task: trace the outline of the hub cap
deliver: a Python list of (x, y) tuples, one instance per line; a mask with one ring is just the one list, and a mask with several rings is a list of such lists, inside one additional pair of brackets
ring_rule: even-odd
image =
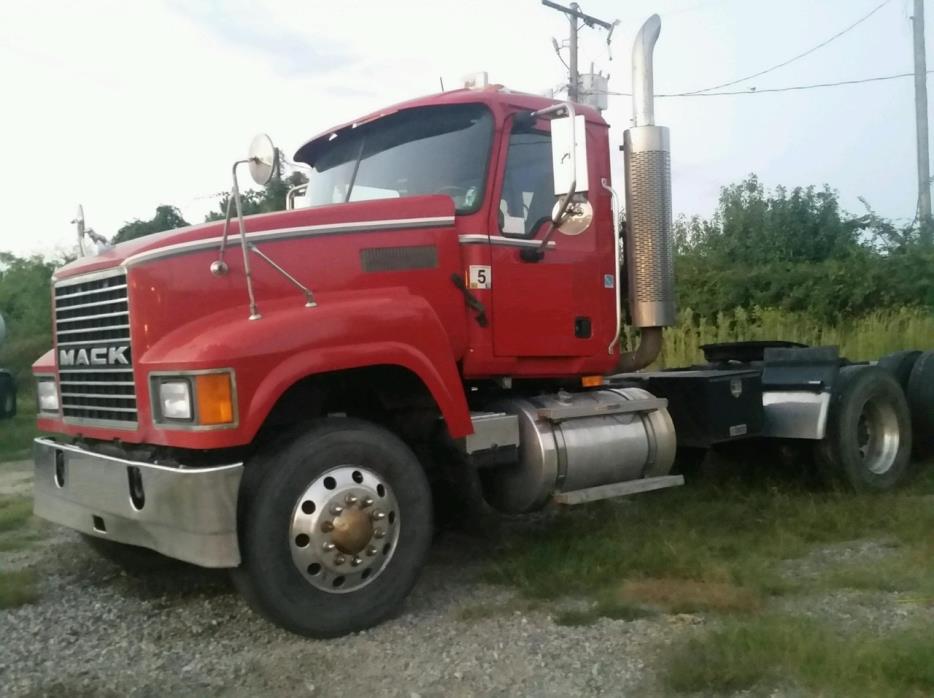
[(344, 593), (358, 589), (373, 581), (384, 569), (394, 552), (398, 541), (400, 520), (397, 501), (389, 486), (379, 475), (368, 469), (348, 465), (331, 469), (312, 481), (299, 498), (293, 511), (289, 534), (292, 559), (300, 573), (315, 587), (333, 593)]
[(889, 471), (895, 462), (899, 448), (900, 436), (898, 420), (895, 410), (891, 405), (870, 399), (864, 406), (857, 425), (857, 435), (859, 452), (868, 470), (877, 475), (882, 475)]

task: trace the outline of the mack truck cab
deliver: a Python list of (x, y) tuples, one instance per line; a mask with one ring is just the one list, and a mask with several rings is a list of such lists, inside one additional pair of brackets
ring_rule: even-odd
[[(670, 473), (678, 448), (756, 437), (831, 440), (852, 422), (862, 424), (867, 478), (901, 477), (911, 448), (910, 412), (901, 388), (892, 381), (859, 386), (871, 413), (831, 417), (840, 361), (829, 351), (770, 344), (744, 360), (733, 348), (704, 367), (678, 373), (646, 373), (675, 317), (668, 130), (654, 124), (651, 56), (661, 23), (655, 15), (638, 32), (633, 52), (634, 125), (624, 134), (626, 226), (620, 231), (620, 203), (610, 172), (610, 127), (594, 109), (483, 84), (405, 102), (326, 131), (299, 147), (293, 159), (307, 166), (310, 182), (288, 211), (243, 217), (240, 205), (238, 167), (263, 184), (276, 167), (277, 151), (266, 136), (255, 140), (248, 157), (235, 163), (227, 219), (145, 237), (81, 258), (54, 273), (54, 347), (33, 365), (39, 397), (38, 427), (48, 435), (35, 441), (35, 514), (80, 532), (99, 551), (127, 565), (167, 557), (207, 567), (228, 568), (249, 605), (282, 627), (307, 636), (330, 637), (372, 626), (393, 614), (411, 589), (429, 548), (437, 483), (455, 482), (461, 494), (494, 511), (515, 514), (680, 485), (684, 477)], [(620, 347), (621, 321), (624, 311), (642, 339), (631, 352)], [(841, 473), (856, 462), (848, 450)], [(842, 459), (833, 441), (827, 458)]]

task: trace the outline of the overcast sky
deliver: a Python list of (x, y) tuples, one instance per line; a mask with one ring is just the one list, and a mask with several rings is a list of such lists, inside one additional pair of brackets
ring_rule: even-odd
[[(567, 38), (567, 19), (534, 0), (332, 1), (149, 1), (13, 2), (0, 2), (0, 106), (4, 160), (0, 170), (0, 201), (4, 205), (0, 247), (19, 253), (51, 251), (73, 245), (72, 219), (78, 202), (84, 205), (89, 226), (110, 237), (126, 220), (151, 217), (157, 204), (176, 204), (190, 222), (200, 222), (215, 203), (211, 195), (229, 188), (229, 164), (242, 157), (253, 134), (265, 130), (289, 155), (305, 140), (328, 127), (404, 99), (458, 86), (464, 74), (480, 70), (513, 89), (538, 92), (560, 85), (567, 78), (550, 40)], [(838, 189), (848, 210), (859, 212), (862, 195), (883, 215), (911, 220), (916, 208), (913, 81), (903, 80), (791, 93), (658, 100), (657, 122), (672, 128), (675, 212), (712, 214), (720, 187), (756, 171), (767, 185), (829, 184)], [(606, 20), (620, 19), (609, 59), (603, 30), (583, 30), (580, 62), (611, 73), (610, 90), (629, 92), (631, 41), (641, 22), (654, 11), (662, 16), (662, 33), (656, 51), (656, 92), (667, 93), (703, 88), (764, 69), (820, 43), (882, 2), (874, 0), (581, 0), (582, 10)], [(806, 58), (741, 86), (764, 88), (864, 78), (912, 71), (910, 0), (892, 0), (868, 21)], [(628, 97), (612, 97), (606, 115), (613, 127), (614, 156), (632, 111)]]

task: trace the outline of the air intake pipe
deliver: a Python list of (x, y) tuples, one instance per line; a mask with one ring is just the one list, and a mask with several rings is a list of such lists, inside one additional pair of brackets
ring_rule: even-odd
[(640, 329), (640, 345), (635, 351), (621, 354), (617, 367), (618, 372), (634, 371), (653, 363), (662, 349), (662, 327), (675, 325), (676, 317), (673, 261), (673, 246), (669, 130), (654, 123), (653, 49), (660, 33), (661, 23), (658, 15), (653, 15), (642, 26), (635, 40), (632, 57), (633, 127), (624, 132), (626, 217), (625, 244), (625, 261), (628, 277), (630, 311), (633, 324)]

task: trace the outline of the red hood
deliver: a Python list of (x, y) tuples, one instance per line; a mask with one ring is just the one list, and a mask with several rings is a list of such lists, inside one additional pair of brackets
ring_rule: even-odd
[[(432, 195), (340, 204), (254, 215), (244, 219), (247, 232), (253, 232), (343, 223), (438, 217), (454, 217), (454, 205), (449, 196)], [(223, 234), (224, 221), (215, 221), (149, 235), (122, 243), (100, 254), (81, 258), (64, 266), (55, 273), (54, 278), (59, 280), (119, 266), (131, 256), (180, 243), (216, 238)], [(231, 222), (229, 235), (236, 237), (240, 231), (235, 217)]]

